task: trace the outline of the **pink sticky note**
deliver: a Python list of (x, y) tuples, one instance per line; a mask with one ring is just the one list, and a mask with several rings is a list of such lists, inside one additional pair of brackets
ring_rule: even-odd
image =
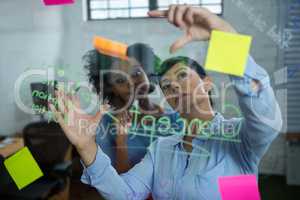
[(70, 4), (74, 3), (74, 0), (44, 0), (44, 4), (47, 6), (52, 5), (59, 5), (66, 4)]
[(257, 182), (256, 177), (255, 175), (242, 175), (238, 176), (229, 176), (219, 177), (218, 181), (220, 193), (221, 193), (222, 200), (260, 200), (260, 196)]

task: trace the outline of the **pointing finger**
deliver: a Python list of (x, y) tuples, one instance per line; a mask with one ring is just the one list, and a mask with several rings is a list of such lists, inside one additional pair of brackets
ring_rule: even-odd
[(193, 39), (190, 36), (186, 35), (185, 35), (181, 37), (174, 42), (170, 48), (170, 53), (174, 53), (175, 52), (179, 49), (183, 47), (183, 46), (188, 43)]

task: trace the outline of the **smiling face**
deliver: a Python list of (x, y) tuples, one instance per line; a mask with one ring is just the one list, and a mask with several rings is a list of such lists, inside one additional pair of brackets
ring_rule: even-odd
[(171, 67), (162, 77), (160, 83), (161, 88), (168, 102), (173, 109), (179, 112), (181, 116), (185, 116), (189, 115), (205, 118), (206, 110), (211, 109), (208, 92), (210, 91), (211, 87), (211, 81), (209, 77), (201, 78), (200, 77), (195, 70), (192, 69), (185, 64), (179, 62)]
[(122, 100), (130, 105), (133, 103), (134, 99), (147, 95), (149, 92), (150, 84), (148, 79), (143, 69), (137, 61), (133, 58), (129, 58), (129, 61), (115, 61), (113, 64), (111, 69), (114, 70), (110, 74), (109, 82), (112, 87), (112, 90), (115, 95), (120, 97)]

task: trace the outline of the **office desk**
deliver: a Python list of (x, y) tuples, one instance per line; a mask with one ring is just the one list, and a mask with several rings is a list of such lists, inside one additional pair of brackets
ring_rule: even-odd
[(286, 139), (289, 141), (300, 141), (300, 133), (286, 133)]
[(23, 138), (14, 138), (14, 141), (10, 144), (8, 144), (4, 147), (0, 148), (0, 155), (1, 155), (5, 158), (13, 154), (19, 150), (24, 147), (24, 142)]

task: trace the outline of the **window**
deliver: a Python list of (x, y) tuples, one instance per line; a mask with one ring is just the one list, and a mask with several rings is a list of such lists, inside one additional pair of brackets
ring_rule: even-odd
[(142, 18), (147, 17), (147, 13), (149, 10), (160, 9), (162, 10), (167, 8), (171, 4), (182, 4), (186, 3), (195, 6), (201, 6), (207, 8), (214, 13), (219, 14), (223, 14), (223, 0), (87, 0), (88, 6), (87, 5), (88, 11), (88, 19), (91, 20), (112, 19), (121, 18)]
[(288, 5), (286, 10), (285, 19), (283, 20), (284, 26), (282, 30), (281, 29), (282, 44), (286, 43), (285, 49), (283, 47), (282, 65), (287, 68), (287, 81), (285, 85), (287, 89), (287, 108), (286, 112), (287, 116), (287, 133), (299, 133), (300, 127), (300, 122), (299, 124), (300, 116), (299, 108), (300, 94), (300, 71), (300, 59), (299, 55), (300, 49), (300, 17), (299, 13), (300, 7), (300, 1), (290, 1), (286, 4)]

